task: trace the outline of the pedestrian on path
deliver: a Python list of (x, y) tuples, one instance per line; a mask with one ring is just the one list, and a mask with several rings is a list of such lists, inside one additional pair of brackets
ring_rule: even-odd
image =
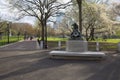
[(31, 36), (30, 39), (31, 40), (34, 38)]
[(40, 47), (40, 41), (38, 37), (37, 41)]

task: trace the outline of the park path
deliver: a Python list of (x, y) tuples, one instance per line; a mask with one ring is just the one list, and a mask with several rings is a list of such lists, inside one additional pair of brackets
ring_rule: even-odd
[(27, 51), (31, 50), (35, 50), (39, 49), (39, 48), (38, 44), (36, 40), (24, 40), (26, 41), (22, 41), (14, 43), (13, 43), (0, 47), (0, 52), (1, 50), (4, 51), (2, 50), (7, 51), (5, 50), (9, 51), (10, 49), (10, 51), (15, 50), (29, 50)]
[[(36, 50), (37, 46), (37, 44), (36, 40), (29, 41), (29, 40), (27, 41), (23, 41), (8, 45), (1, 48), (0, 55), (0, 80), (120, 80), (120, 54), (118, 53), (111, 54), (109, 52), (108, 55), (105, 60), (101, 61), (90, 61), (72, 60), (62, 60), (50, 59), (48, 53), (52, 50)], [(13, 50), (11, 51), (8, 50)]]
[[(44, 51), (38, 50), (40, 51), (23, 51), (17, 52), (13, 51), (12, 53), (10, 50), (9, 54), (14, 53), (20, 53), (24, 52), (24, 54), (20, 55), (16, 55), (4, 57), (0, 57), (0, 80), (120, 80), (120, 76), (119, 78), (120, 72), (120, 55), (118, 54), (115, 55), (117, 56), (112, 56), (112, 55), (107, 58), (105, 59), (107, 60), (99, 61), (89, 61), (71, 60), (58, 60), (50, 59), (48, 53), (50, 52), (48, 51)], [(31, 54), (26, 54), (26, 52), (29, 53)], [(0, 54), (1, 56), (1, 51)]]

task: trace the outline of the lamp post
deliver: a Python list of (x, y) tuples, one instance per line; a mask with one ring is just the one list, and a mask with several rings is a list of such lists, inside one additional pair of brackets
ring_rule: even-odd
[(8, 21), (7, 26), (7, 35), (8, 39), (7, 43), (9, 44), (10, 43), (9, 39), (10, 27), (10, 23)]
[(19, 31), (17, 35), (18, 37), (18, 42), (19, 40), (20, 33)]
[(28, 39), (27, 38), (27, 33), (28, 32), (24, 31), (24, 40)]
[(44, 27), (45, 39), (43, 47), (44, 45), (44, 49), (47, 49), (47, 23), (46, 25), (47, 21), (47, 18), (46, 20), (47, 16), (47, 9), (45, 8), (44, 12), (44, 16), (45, 20), (44, 23)]

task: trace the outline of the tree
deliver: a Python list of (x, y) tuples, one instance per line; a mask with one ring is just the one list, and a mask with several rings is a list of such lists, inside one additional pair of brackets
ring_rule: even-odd
[(60, 35), (64, 38), (64, 37), (72, 32), (71, 28), (68, 23), (69, 19), (68, 20), (65, 16), (61, 23), (59, 23), (58, 29), (60, 30), (56, 32), (59, 32)]
[(115, 15), (116, 14), (118, 16), (120, 16), (120, 3), (113, 3), (112, 5), (112, 9)]
[[(79, 29), (82, 34), (82, 2), (86, 0), (76, 0), (76, 1), (78, 5), (79, 13), (78, 17), (79, 15)], [(109, 0), (88, 0), (86, 1), (97, 3), (106, 3), (107, 4)]]
[(44, 46), (48, 44), (46, 44), (47, 42), (47, 24), (46, 26), (47, 21), (51, 16), (55, 16), (57, 14), (58, 16), (61, 9), (65, 9), (66, 7), (70, 5), (71, 1), (66, 3), (60, 3), (60, 1), (56, 0), (9, 0), (9, 2), (13, 8), (17, 8), (17, 9), (22, 16), (32, 16), (38, 19), (38, 20), (42, 26), (42, 36), (43, 46), (44, 44), (43, 48), (47, 48)]
[(28, 36), (32, 36), (35, 35), (35, 31), (32, 25), (31, 25), (27, 23), (12, 23), (11, 27), (12, 33), (13, 35), (17, 35), (18, 33), (22, 35), (24, 35), (25, 31), (26, 32)]
[[(87, 41), (88, 40), (94, 40), (95, 36), (99, 34), (99, 35), (111, 33), (112, 27), (112, 20), (110, 20), (108, 13), (110, 12), (106, 11), (108, 8), (107, 6), (106, 8), (106, 2), (107, 4), (108, 0), (106, 0), (104, 4), (103, 2), (105, 1), (102, 0), (97, 1), (99, 0), (89, 0), (89, 3), (88, 0), (84, 1), (86, 0), (82, 0), (82, 15), (81, 13), (82, 17), (82, 34), (85, 35)], [(72, 11), (71, 9), (70, 12), (67, 13), (70, 14), (74, 19), (78, 21), (77, 19), (79, 17), (75, 15), (78, 15), (78, 11), (77, 11), (79, 7), (78, 8), (75, 4), (74, 6), (76, 7), (72, 7)], [(71, 15), (74, 14), (73, 16)]]
[(107, 10), (106, 4), (102, 4), (90, 3), (85, 3), (84, 6), (85, 4), (83, 14), (84, 14), (83, 19), (83, 24), (86, 31), (86, 38), (87, 40), (91, 39), (89, 40), (94, 40), (94, 35), (96, 35), (94, 34), (99, 35), (97, 34), (102, 35), (106, 34), (107, 35), (112, 33), (112, 26), (113, 22), (109, 17), (108, 13), (109, 13)]
[(112, 30), (116, 30), (112, 32), (115, 33), (116, 33), (117, 36), (119, 36), (120, 28), (119, 29), (120, 23), (119, 19), (120, 15), (120, 3), (112, 3), (111, 8), (110, 6), (109, 11), (110, 19), (114, 20), (113, 21), (113, 26), (114, 26)]
[(99, 4), (108, 4), (110, 0), (86, 0), (87, 2)]
[(48, 35), (49, 37), (53, 36), (56, 37), (56, 33), (54, 28), (52, 28), (49, 24), (47, 29), (48, 31)]
[(79, 29), (82, 35), (82, 0), (76, 0), (78, 5), (79, 13)]
[(6, 28), (7, 24), (6, 26), (7, 23), (5, 21), (1, 21), (3, 22), (0, 22), (0, 39), (2, 39), (2, 35), (6, 32)]
[(35, 36), (39, 38), (41, 37), (42, 27), (41, 28), (41, 23), (37, 20), (36, 19), (34, 27), (36, 34), (35, 32), (36, 35)]
[(2, 21), (1, 16), (0, 19), (0, 35), (3, 31), (3, 29), (2, 29), (5, 23), (5, 22)]

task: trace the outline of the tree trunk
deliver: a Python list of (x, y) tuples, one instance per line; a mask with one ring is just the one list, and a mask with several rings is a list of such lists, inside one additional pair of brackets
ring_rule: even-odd
[(86, 39), (88, 42), (89, 39), (87, 31), (88, 33), (88, 27), (86, 30)]
[(45, 39), (44, 49), (47, 49), (47, 26), (46, 21), (45, 19), (44, 26)]
[(95, 40), (94, 37), (94, 28), (92, 27), (90, 35), (91, 39), (91, 40)]
[(82, 0), (77, 0), (78, 5), (79, 9), (79, 29), (82, 35)]
[(44, 24), (42, 23), (41, 22), (42, 26), (42, 30), (41, 33), (42, 31), (41, 36), (41, 41), (43, 41), (43, 49), (45, 44), (44, 32)]

